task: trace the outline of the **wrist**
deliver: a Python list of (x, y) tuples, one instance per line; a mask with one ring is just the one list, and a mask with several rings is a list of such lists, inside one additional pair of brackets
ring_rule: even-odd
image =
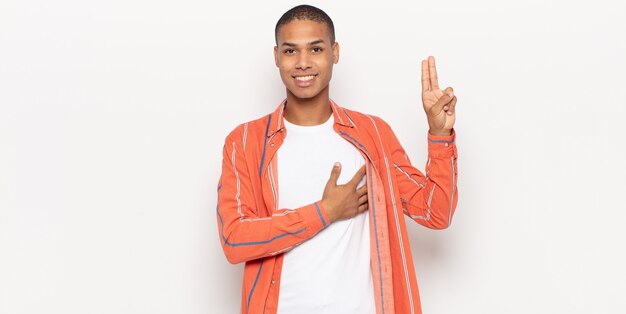
[(453, 132), (449, 129), (431, 129), (433, 128), (429, 129), (429, 134), (436, 136), (450, 136), (452, 133)]
[(329, 224), (335, 221), (336, 219), (335, 215), (334, 217), (334, 212), (331, 208), (324, 200), (320, 200), (319, 202), (322, 207), (325, 211), (327, 216), (328, 216)]

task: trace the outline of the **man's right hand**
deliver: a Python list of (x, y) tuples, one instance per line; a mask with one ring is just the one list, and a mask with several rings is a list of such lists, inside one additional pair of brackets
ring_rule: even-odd
[(331, 223), (340, 220), (349, 219), (367, 210), (368, 208), (367, 184), (357, 189), (358, 184), (364, 176), (366, 172), (365, 164), (360, 168), (349, 182), (343, 185), (336, 185), (341, 171), (341, 164), (337, 162), (333, 166), (330, 177), (325, 187), (321, 203), (328, 215)]

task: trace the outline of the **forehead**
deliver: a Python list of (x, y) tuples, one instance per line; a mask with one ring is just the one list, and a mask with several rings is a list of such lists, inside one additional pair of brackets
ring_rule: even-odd
[(305, 44), (317, 39), (321, 39), (330, 44), (330, 36), (328, 27), (326, 24), (309, 20), (300, 20), (296, 19), (280, 27), (277, 40), (279, 45), (284, 42), (287, 42), (299, 44)]

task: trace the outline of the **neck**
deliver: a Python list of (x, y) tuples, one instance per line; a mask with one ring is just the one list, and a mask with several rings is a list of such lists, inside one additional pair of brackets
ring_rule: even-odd
[(312, 126), (321, 124), (327, 121), (332, 113), (329, 96), (328, 87), (312, 98), (298, 98), (287, 89), (287, 103), (284, 110), (283, 117), (288, 121), (293, 124), (305, 126)]

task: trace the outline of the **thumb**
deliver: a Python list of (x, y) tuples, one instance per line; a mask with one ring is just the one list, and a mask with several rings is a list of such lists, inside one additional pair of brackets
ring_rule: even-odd
[(440, 114), (444, 107), (450, 103), (454, 96), (453, 88), (449, 87), (443, 91), (443, 94), (436, 102), (431, 109), (431, 113), (435, 115), (436, 115)]
[(335, 162), (331, 171), (331, 173), (328, 183), (329, 184), (337, 185), (337, 181), (341, 172), (341, 165), (339, 162)]

